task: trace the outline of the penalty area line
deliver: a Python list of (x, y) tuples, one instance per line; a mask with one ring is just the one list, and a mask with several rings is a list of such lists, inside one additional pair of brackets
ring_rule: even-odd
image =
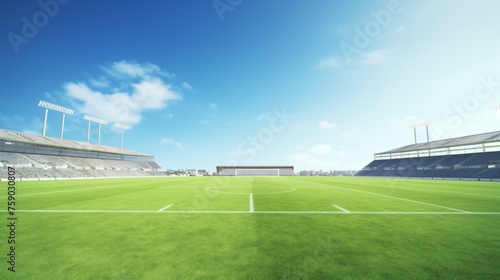
[(336, 188), (348, 190), (358, 192), (365, 193), (378, 196), (405, 201), (413, 203), (431, 206), (455, 211), (463, 213), (470, 213), (469, 211), (448, 207), (430, 203), (419, 201), (403, 198), (394, 196), (386, 195), (378, 193), (366, 191), (355, 189), (337, 186), (332, 186), (332, 188)]
[(162, 212), (167, 209), (171, 207), (172, 206), (174, 205), (172, 204), (170, 204), (158, 210), (157, 212)]
[(343, 212), (347, 213), (351, 213), (351, 212), (341, 207), (334, 204), (332, 204), (332, 206), (342, 211)]

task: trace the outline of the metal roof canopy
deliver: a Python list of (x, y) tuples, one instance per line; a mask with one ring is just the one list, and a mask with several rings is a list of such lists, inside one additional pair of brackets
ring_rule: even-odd
[(495, 131), (497, 132), (492, 132), (472, 135), (468, 136), (452, 138), (416, 144), (408, 145), (387, 151), (386, 152), (376, 153), (375, 156), (382, 155), (387, 155), (396, 153), (415, 152), (426, 150), (456, 147), (474, 145), (479, 145), (489, 143), (500, 142), (500, 131)]

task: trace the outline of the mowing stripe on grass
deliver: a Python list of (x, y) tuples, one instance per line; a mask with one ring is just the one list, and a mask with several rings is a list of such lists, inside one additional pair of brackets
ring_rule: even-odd
[(250, 207), (249, 212), (254, 212), (253, 196), (253, 195), (251, 192), (249, 197), (250, 201)]
[(413, 200), (409, 199), (403, 198), (377, 193), (360, 190), (356, 189), (341, 187), (337, 186), (333, 186), (333, 188), (337, 188), (349, 190), (364, 193), (380, 196), (389, 198), (396, 199), (404, 201), (431, 206), (450, 210), (466, 213), (471, 213), (468, 211), (453, 208), (439, 205), (430, 203)]
[(350, 213), (351, 212), (341, 207), (334, 204), (332, 204), (332, 206), (346, 213)]
[[(16, 210), (16, 212), (27, 213), (137, 213), (178, 214), (252, 214), (289, 214), (312, 215), (322, 214), (331, 215), (500, 215), (500, 212), (362, 212), (364, 211), (356, 212), (344, 212), (322, 211), (256, 211), (252, 212), (246, 211), (230, 211), (208, 210), (186, 210), (164, 211), (160, 212), (155, 210), (50, 210), (44, 209), (46, 210)], [(1, 210), (0, 212), (7, 212), (7, 210)]]
[(174, 205), (172, 204), (170, 204), (158, 210), (157, 212), (161, 212), (171, 207), (172, 206)]

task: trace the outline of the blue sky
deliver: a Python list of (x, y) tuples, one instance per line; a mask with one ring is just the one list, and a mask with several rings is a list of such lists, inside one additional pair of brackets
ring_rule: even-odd
[[(0, 6), (0, 26), (3, 38), (0, 42), (1, 71), (0, 82), (0, 128), (41, 134), (44, 109), (37, 107), (39, 99), (74, 109), (75, 115), (66, 117), (65, 139), (86, 141), (87, 123), (82, 119), (85, 114), (108, 120), (112, 125), (103, 126), (101, 144), (120, 146), (120, 133), (112, 124), (121, 123), (132, 126), (125, 134), (125, 147), (155, 156), (159, 164), (166, 169), (192, 168), (214, 170), (216, 165), (294, 165), (297, 170), (340, 170), (359, 169), (371, 161), (374, 153), (413, 143), (412, 124), (431, 120), (431, 140), (500, 130), (500, 111), (491, 111), (490, 106), (500, 103), (500, 39), (498, 32), (500, 1), (328, 1), (211, 0), (207, 1), (95, 1), (42, 0), (38, 1), (1, 1)], [(46, 135), (58, 138), (61, 119), (60, 113), (50, 112)], [(418, 141), (425, 141), (425, 128), (418, 128)], [(97, 143), (97, 126), (93, 125), (91, 142)]]

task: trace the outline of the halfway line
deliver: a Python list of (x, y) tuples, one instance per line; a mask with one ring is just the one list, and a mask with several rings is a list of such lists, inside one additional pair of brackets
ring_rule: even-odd
[(250, 208), (249, 212), (254, 212), (253, 196), (253, 195), (251, 192), (249, 197), (250, 201)]

